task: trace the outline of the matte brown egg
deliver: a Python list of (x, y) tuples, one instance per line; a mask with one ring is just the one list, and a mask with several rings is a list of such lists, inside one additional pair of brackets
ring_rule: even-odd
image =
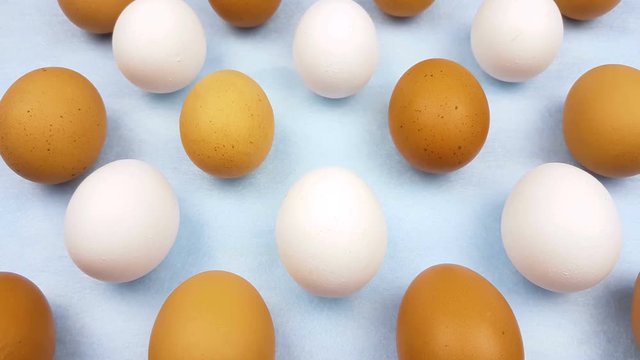
[(636, 280), (633, 294), (632, 303), (631, 316), (631, 320), (632, 330), (636, 340), (636, 344), (640, 347), (640, 276), (638, 276)]
[(276, 11), (280, 4), (280, 0), (245, 0), (241, 1), (237, 0), (209, 0), (210, 4), (217, 14), (227, 22), (234, 26), (242, 28), (250, 28), (259, 26), (266, 22)]
[(388, 14), (392, 16), (401, 17), (410, 17), (417, 16), (431, 6), (434, 0), (375, 0), (375, 2), (381, 10)]
[(607, 13), (617, 6), (620, 2), (620, 0), (555, 0), (562, 14), (567, 17), (576, 20), (582, 20), (582, 21), (594, 19)]
[(77, 26), (89, 32), (100, 34), (112, 33), (116, 22), (119, 16), (122, 12), (133, 0), (58, 0), (59, 5), (68, 19)]
[(391, 135), (398, 150), (411, 165), (420, 170), (431, 173), (442, 173), (454, 171), (464, 166), (474, 159), (483, 146), (487, 137), (490, 123), (490, 111), (486, 96), (481, 86), (472, 74), (462, 66), (452, 61), (444, 59), (431, 59), (420, 62), (409, 69), (399, 80), (392, 94), (389, 106), (389, 126)]

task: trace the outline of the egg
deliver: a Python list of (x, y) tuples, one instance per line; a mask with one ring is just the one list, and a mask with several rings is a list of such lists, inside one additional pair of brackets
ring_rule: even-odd
[(204, 30), (198, 17), (186, 2), (179, 0), (136, 0), (124, 10), (116, 23), (112, 40), (114, 58), (120, 70), (128, 80), (145, 91), (156, 93), (170, 93), (184, 88), (194, 80), (203, 66), (207, 48)]
[(56, 334), (54, 321), (51, 310), (46, 298), (37, 286), (23, 276), (7, 272), (0, 272), (0, 359), (7, 360), (54, 360)]
[(372, 76), (378, 63), (378, 47), (376, 31), (373, 21), (365, 10), (358, 4), (351, 0), (318, 0), (305, 12), (298, 25), (294, 36), (293, 53), (295, 68), (308, 88), (319, 95), (328, 98), (344, 98), (354, 95), (366, 85)]
[(524, 359), (523, 343), (519, 327), (513, 311), (504, 297), (490, 282), (475, 272), (462, 266), (447, 264), (441, 264), (427, 269), (417, 276), (406, 291), (400, 306), (397, 323), (397, 348), (399, 360), (448, 360), (459, 359), (492, 360), (500, 359), (517, 360)]
[(431, 59), (420, 62), (412, 67), (400, 78), (392, 94), (389, 106), (389, 127), (392, 138), (398, 150), (411, 165), (419, 170), (431, 173), (442, 173), (454, 171), (464, 166), (474, 159), (484, 145), (489, 130), (490, 120), (490, 111), (486, 96), (481, 86), (472, 74), (459, 64), (445, 59)]
[(222, 271), (209, 271), (191, 277), (172, 292), (160, 309), (150, 336), (148, 360), (198, 359), (231, 359), (254, 360), (275, 360), (275, 331), (270, 313), (260, 294), (248, 281), (237, 275)]
[(274, 134), (274, 114), (268, 98), (258, 83), (243, 73), (231, 70), (224, 70), (209, 75), (196, 84), (185, 100), (180, 117), (180, 129), (183, 146), (191, 160), (204, 171), (212, 175), (225, 178), (233, 178), (246, 175), (258, 167), (268, 155), (272, 145)]
[(631, 323), (632, 329), (636, 342), (636, 343), (640, 348), (640, 276), (638, 276), (636, 280), (634, 289), (633, 293), (631, 309)]
[(290, 188), (279, 210), (276, 227), (276, 240), (281, 261), (292, 278), (302, 287), (313, 294), (325, 297), (345, 297), (361, 289), (374, 277), (382, 263), (386, 251), (387, 241), (387, 232), (384, 214), (374, 194), (364, 181), (351, 171), (337, 167), (328, 167), (315, 170), (305, 175)]
[(175, 241), (179, 224), (179, 206), (175, 195), (170, 185), (162, 174), (150, 165), (140, 160), (127, 159), (115, 161), (100, 168), (87, 177), (74, 192), (67, 207), (64, 228), (66, 247), (73, 261), (83, 272), (96, 279), (108, 282), (119, 283), (132, 281), (145, 275), (154, 269), (165, 257)]
[(24, 178), (38, 183), (51, 184), (63, 183), (77, 177), (86, 171), (98, 158), (106, 137), (107, 125), (106, 109), (100, 94), (90, 81), (75, 71), (63, 68), (51, 67), (34, 70), (23, 76), (11, 85), (0, 101), (0, 154), (7, 165), (15, 172)]
[(133, 0), (102, 0), (98, 1), (76, 0), (58, 0), (59, 5), (67, 18), (77, 26), (87, 31), (98, 34), (105, 34), (113, 32), (114, 27), (117, 19), (121, 13)]
[(473, 53), (481, 68), (494, 78), (507, 82), (521, 82), (532, 78), (541, 73), (551, 65), (560, 50), (563, 39), (563, 23), (561, 14), (553, 0), (484, 0), (473, 21), (471, 33), (471, 44)]
[(571, 89), (566, 99), (564, 110), (564, 137), (571, 154), (587, 169), (601, 175), (611, 177), (624, 177), (640, 174), (640, 101), (640, 71), (634, 68), (622, 65), (604, 65), (591, 70), (578, 79)]
[(582, 170), (568, 164), (548, 163), (529, 171), (516, 185), (509, 196), (503, 209), (501, 229), (504, 248), (513, 265), (528, 280), (545, 289), (557, 292), (575, 292), (590, 288), (598, 284), (611, 272), (619, 257), (622, 243), (620, 222), (614, 202), (605, 187), (594, 177)]
[(276, 11), (280, 4), (280, 0), (248, 0), (244, 1), (230, 0), (209, 0), (210, 4), (217, 14), (230, 24), (237, 27), (244, 28), (252, 28), (264, 24)]
[(620, 2), (620, 0), (555, 0), (562, 14), (567, 17), (576, 20), (592, 20), (607, 13), (617, 6)]
[(434, 0), (375, 0), (375, 2), (380, 9), (389, 15), (399, 17), (410, 17), (417, 16), (431, 6)]

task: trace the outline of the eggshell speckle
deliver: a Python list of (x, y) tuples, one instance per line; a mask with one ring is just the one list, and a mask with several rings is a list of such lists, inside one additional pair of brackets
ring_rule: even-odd
[(389, 15), (399, 17), (410, 17), (417, 16), (428, 8), (435, 0), (375, 0), (375, 2), (378, 6), (382, 10)]
[(234, 0), (209, 0), (210, 4), (217, 14), (226, 21), (234, 26), (244, 28), (251, 28), (264, 24), (276, 11), (280, 4), (281, 0), (246, 0), (242, 1)]
[(555, 1), (563, 15), (574, 20), (592, 20), (607, 13), (617, 6), (620, 2), (620, 0), (555, 0)]
[(134, 0), (58, 0), (59, 5), (69, 20), (79, 27), (87, 31), (98, 34), (112, 33), (116, 22), (121, 12)]

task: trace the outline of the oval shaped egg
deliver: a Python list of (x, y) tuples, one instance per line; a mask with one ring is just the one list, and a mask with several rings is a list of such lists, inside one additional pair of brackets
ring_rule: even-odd
[(431, 173), (441, 173), (454, 171), (464, 166), (476, 157), (486, 140), (490, 123), (490, 111), (486, 96), (481, 86), (472, 74), (460, 65), (452, 61), (443, 59), (431, 59), (420, 62), (408, 70), (399, 80), (392, 94), (389, 106), (389, 127), (394, 143), (401, 154), (411, 165), (420, 170)]
[(335, 167), (316, 169), (305, 175), (290, 188), (280, 208), (276, 226), (276, 238), (280, 258), (291, 277), (302, 287), (315, 295), (327, 297), (342, 297), (350, 295), (365, 286), (376, 274), (386, 253), (387, 239), (386, 223), (382, 209), (375, 196), (365, 182), (349, 170)]
[(103, 281), (118, 283), (132, 281), (145, 275), (151, 271), (166, 257), (176, 238), (179, 224), (179, 208), (177, 199), (170, 185), (162, 174), (150, 165), (141, 160), (117, 160), (100, 168), (87, 177), (77, 188), (68, 204), (65, 220), (65, 244), (71, 258), (80, 269), (90, 276)]
[(318, 0), (305, 12), (298, 25), (294, 36), (293, 53), (294, 63), (297, 71), (308, 88), (321, 96), (329, 98), (342, 98), (354, 95), (366, 85), (374, 73), (378, 60), (378, 47), (376, 30), (373, 21), (365, 10), (357, 3), (351, 0)]
[(56, 337), (54, 319), (49, 305), (46, 298), (37, 286), (27, 279), (17, 274), (5, 272), (0, 272), (0, 359), (13, 360), (50, 360), (54, 359)]
[(428, 8), (435, 0), (375, 0), (375, 2), (379, 8), (389, 15), (399, 17), (410, 17), (417, 16)]
[(212, 175), (225, 178), (233, 178), (246, 175), (258, 167), (268, 155), (272, 145), (274, 134), (274, 114), (268, 98), (260, 86), (254, 80), (240, 72), (231, 70), (224, 70), (209, 75), (196, 84), (185, 100), (180, 117), (180, 128), (183, 147), (190, 158), (200, 169)]
[(573, 292), (588, 289), (599, 283), (611, 272), (619, 257), (622, 242), (620, 220), (613, 200), (604, 186), (595, 178), (586, 172), (573, 166), (559, 163), (550, 163), (539, 166), (527, 173), (516, 185), (509, 196), (503, 210), (501, 227), (503, 243), (507, 254), (513, 264), (522, 275), (535, 284), (545, 289), (557, 292)]
[(397, 335), (398, 360), (443, 360), (460, 359), (491, 360), (502, 359), (515, 360), (524, 359), (523, 344), (519, 327), (513, 312), (503, 295), (487, 280), (472, 270), (458, 265), (442, 264), (426, 269), (414, 279), (403, 297), (398, 314)]
[(98, 34), (105, 34), (113, 32), (116, 21), (121, 13), (133, 0), (102, 0), (98, 1), (76, 0), (58, 0), (58, 3), (65, 15), (73, 24), (87, 31)]
[(620, 0), (555, 0), (562, 14), (567, 17), (576, 20), (582, 20), (582, 21), (594, 19), (607, 13), (617, 6), (620, 2)]
[(106, 137), (107, 123), (105, 106), (99, 93), (92, 83), (79, 73), (69, 69), (52, 67), (35, 70), (25, 75), (12, 84), (0, 101), (0, 154), (8, 166), (19, 175), (29, 180), (40, 183), (53, 184), (65, 182), (75, 178), (86, 171), (98, 158)]
[(634, 68), (622, 65), (604, 65), (593, 69), (581, 76), (572, 87), (565, 102), (564, 115), (564, 138), (570, 151), (577, 161), (591, 171), (604, 176), (613, 177), (633, 176), (640, 173), (640, 92), (640, 71)]
[(152, 330), (149, 345), (149, 360), (198, 359), (224, 359), (267, 360), (275, 358), (275, 333), (270, 313), (264, 301), (258, 292), (248, 281), (237, 275), (222, 271), (209, 271), (191, 277), (172, 292), (160, 309)]
[(266, 22), (277, 10), (280, 4), (280, 0), (248, 0), (244, 1), (230, 0), (209, 0), (210, 4), (217, 14), (227, 22), (234, 26), (242, 28), (250, 28), (259, 26)]

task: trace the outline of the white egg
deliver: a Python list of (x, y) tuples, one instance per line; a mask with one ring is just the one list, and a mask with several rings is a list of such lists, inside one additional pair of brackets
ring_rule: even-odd
[(352, 0), (319, 0), (310, 7), (302, 17), (295, 33), (293, 48), (294, 63), (297, 70), (307, 87), (319, 95), (330, 98), (343, 98), (353, 95), (362, 89), (368, 82), (374, 73), (378, 60), (378, 48), (376, 30), (373, 22), (368, 14), (362, 7)]
[(508, 198), (502, 214), (502, 239), (507, 254), (513, 264), (522, 275), (535, 284), (549, 290), (559, 292), (573, 292), (588, 289), (599, 283), (611, 272), (619, 257), (621, 246), (621, 226), (616, 208), (610, 194), (598, 180), (586, 172), (573, 166), (559, 163), (548, 163), (540, 166), (527, 173), (517, 184)]
[(174, 243), (179, 225), (179, 207), (177, 199), (170, 185), (161, 173), (147, 163), (137, 160), (119, 160), (101, 167), (86, 178), (75, 191), (68, 205), (65, 221), (65, 240), (67, 249), (73, 261), (83, 272), (99, 280), (118, 283), (131, 281), (140, 278), (154, 269), (166, 256)]
[(116, 23), (112, 39), (113, 51), (116, 63), (121, 71), (129, 81), (146, 91), (157, 93), (167, 93), (176, 91), (185, 87), (195, 79), (204, 64), (207, 49), (205, 34), (199, 19), (192, 9), (183, 0), (135, 0), (123, 11)]
[(561, 14), (554, 0), (485, 0), (477, 13), (473, 22), (471, 33), (471, 43), (474, 56), (483, 70), (497, 79), (508, 82), (521, 82), (529, 79), (541, 73), (553, 62), (561, 47), (563, 39), (563, 23)]
[(281, 205), (276, 227), (276, 237), (280, 257), (287, 271), (298, 284), (313, 294), (326, 297), (342, 297), (350, 295), (365, 286), (376, 274), (386, 253), (387, 239), (386, 223), (382, 209), (375, 196), (365, 182), (353, 173), (345, 169), (332, 167), (319, 169), (308, 173), (292, 186)]

